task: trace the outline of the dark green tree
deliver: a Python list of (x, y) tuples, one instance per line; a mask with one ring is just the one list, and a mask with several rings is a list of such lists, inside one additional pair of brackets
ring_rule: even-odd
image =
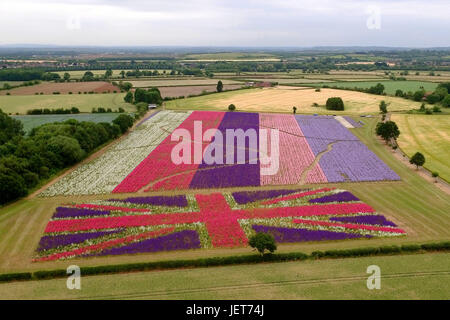
[(217, 84), (217, 88), (216, 86), (217, 92), (222, 92), (223, 90), (223, 85), (222, 81), (219, 80)]
[(234, 104), (230, 104), (228, 107), (228, 110), (231, 111), (235, 111), (236, 109), (235, 105)]
[(270, 234), (259, 232), (249, 238), (249, 242), (248, 242), (251, 247), (255, 249), (263, 256), (266, 250), (270, 252), (271, 253), (273, 253), (277, 248), (274, 237)]
[(132, 117), (126, 114), (120, 114), (118, 117), (113, 120), (113, 123), (119, 126), (122, 133), (125, 133), (128, 129), (132, 127), (134, 121)]
[(71, 77), (69, 73), (65, 72), (63, 76), (64, 81), (69, 82), (70, 78)]
[(380, 112), (383, 114), (386, 114), (387, 112), (387, 108), (388, 104), (383, 100), (382, 100), (379, 105)]
[(297, 109), (294, 105), (293, 107), (293, 113), (295, 116)]
[(336, 110), (340, 111), (344, 110), (344, 104), (341, 98), (339, 97), (331, 97), (327, 99), (326, 104), (326, 109), (329, 110)]
[(386, 143), (391, 139), (392, 139), (396, 140), (400, 134), (398, 127), (395, 122), (391, 121), (388, 121), (384, 122), (379, 122), (376, 127), (376, 134), (382, 137), (386, 142)]
[(416, 165), (416, 167), (417, 169), (425, 163), (425, 158), (423, 154), (419, 152), (417, 152), (411, 157), (410, 162), (411, 164)]
[(129, 93), (128, 91), (124, 98), (124, 101), (128, 103), (133, 103), (133, 96), (132, 92), (129, 91)]

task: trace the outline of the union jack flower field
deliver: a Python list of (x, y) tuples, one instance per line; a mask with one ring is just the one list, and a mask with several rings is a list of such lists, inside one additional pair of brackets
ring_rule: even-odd
[(350, 192), (340, 189), (323, 187), (316, 189), (290, 189), (246, 191), (200, 194), (186, 194), (163, 196), (132, 197), (121, 199), (100, 200), (87, 203), (69, 203), (56, 208), (37, 247), (35, 261), (47, 261), (74, 258), (122, 255), (167, 251), (215, 248), (233, 248), (246, 246), (249, 237), (257, 232), (263, 232), (273, 235), (277, 243), (287, 243), (310, 242), (379, 237), (395, 237), (405, 235), (405, 231), (363, 202)]

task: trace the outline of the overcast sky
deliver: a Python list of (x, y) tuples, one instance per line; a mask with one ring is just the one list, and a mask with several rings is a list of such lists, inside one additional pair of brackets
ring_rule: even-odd
[(163, 45), (200, 46), (370, 46), (412, 46), (417, 47), (450, 46), (450, 0), (389, 0), (376, 1), (354, 0), (208, 0), (109, 0), (70, 0), (60, 1), (0, 0), (0, 44), (29, 44), (86, 45), (154, 46)]

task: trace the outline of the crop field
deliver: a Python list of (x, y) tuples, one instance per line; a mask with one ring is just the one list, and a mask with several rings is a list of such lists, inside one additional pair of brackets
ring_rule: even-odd
[[(160, 92), (162, 97), (176, 97), (201, 94), (203, 92), (216, 92), (217, 90), (216, 85), (205, 85), (203, 86), (179, 86), (159, 87)], [(233, 84), (229, 85), (224, 85), (222, 90), (233, 90), (241, 88), (245, 84)]]
[[(54, 72), (58, 74), (59, 74), (62, 79), (63, 76), (65, 72), (69, 73), (71, 77), (71, 79), (81, 79), (87, 70), (70, 70), (68, 71), (62, 71)], [(112, 73), (113, 71), (112, 78), (118, 78), (120, 81), (121, 77), (120, 72), (123, 71), (127, 72), (130, 71), (134, 71), (136, 70), (128, 69), (114, 69), (113, 68)], [(105, 74), (106, 70), (107, 69), (103, 70), (90, 70), (94, 75), (95, 76), (102, 76)], [(169, 74), (171, 70), (158, 70), (159, 73), (163, 73), (165, 71)], [(145, 69), (145, 71), (155, 71), (152, 69)]]
[[(170, 101), (166, 103), (166, 108), (176, 110), (226, 110), (230, 104), (234, 104), (238, 111), (292, 113), (292, 106), (297, 106), (297, 113), (322, 114), (337, 114), (342, 113), (349, 114), (375, 114), (379, 113), (379, 104), (381, 100), (385, 100), (389, 104), (389, 111), (405, 111), (420, 108), (420, 103), (401, 98), (385, 96), (374, 95), (353, 91), (334, 89), (321, 89), (320, 93), (312, 89), (298, 88), (298, 91), (291, 88), (280, 87), (278, 88), (250, 89), (233, 92), (226, 92), (211, 96), (196, 97)], [(345, 111), (329, 111), (322, 107), (315, 107), (311, 104), (316, 103), (323, 106), (329, 97), (340, 97), (344, 100)]]
[(186, 60), (207, 61), (278, 61), (281, 59), (275, 55), (264, 53), (246, 53), (226, 52), (221, 53), (210, 53), (192, 54), (186, 55), (182, 61)]
[(60, 83), (52, 83), (54, 82), (43, 83), (31, 86), (21, 87), (10, 90), (4, 90), (0, 91), (0, 95), (6, 95), (7, 92), (12, 96), (21, 95), (28, 95), (43, 94), (47, 95), (52, 94), (55, 92), (59, 92), (61, 94), (69, 94), (70, 91), (74, 94), (89, 92), (101, 93), (108, 92), (106, 93), (120, 92), (119, 88), (107, 82), (97, 81), (90, 82), (82, 82)]
[(135, 112), (135, 107), (131, 104), (124, 102), (123, 98), (126, 93), (112, 93), (110, 94), (82, 94), (60, 95), (35, 95), (13, 96), (0, 96), (0, 108), (6, 113), (17, 114), (15, 113), (26, 114), (27, 110), (39, 108), (38, 109), (48, 108), (50, 109), (57, 108), (68, 108), (77, 107), (82, 112), (91, 112), (93, 108), (103, 107), (115, 110), (121, 107), (128, 112)]
[(21, 121), (24, 127), (24, 130), (27, 134), (32, 129), (46, 123), (61, 122), (65, 121), (69, 119), (74, 119), (81, 122), (84, 121), (97, 122), (95, 123), (106, 122), (112, 122), (118, 115), (118, 113), (96, 113), (92, 114), (65, 114), (57, 115), (59, 114), (39, 115), (33, 115), (11, 116), (14, 118)]
[[(182, 86), (197, 86), (212, 85), (216, 85), (220, 79), (215, 79), (193, 78), (189, 78), (185, 79), (167, 79), (139, 80), (128, 81), (133, 84), (133, 87), (143, 87), (141, 88), (150, 87), (159, 87)], [(237, 81), (224, 79), (222, 82), (224, 85), (233, 84), (238, 84), (242, 85), (244, 83)]]
[(405, 235), (405, 231), (381, 215), (375, 214), (374, 209), (361, 201), (350, 192), (331, 188), (322, 188), (313, 190), (273, 190), (184, 195), (137, 197), (122, 200), (114, 199), (58, 207), (47, 226), (38, 246), (35, 261), (49, 261), (69, 258), (116, 255), (207, 248), (246, 247), (249, 237), (257, 232), (272, 233), (277, 243), (286, 243), (316, 241), (331, 241), (349, 239), (380, 237), (392, 237)]
[[(422, 81), (346, 81), (344, 82), (329, 82), (324, 85), (331, 86), (335, 86), (341, 88), (362, 88), (367, 89), (379, 83), (383, 84), (385, 88), (385, 92), (388, 94), (394, 95), (397, 89), (399, 89), (406, 93), (409, 91), (414, 92), (422, 88), (426, 91), (434, 91), (439, 83), (428, 82)], [(314, 84), (314, 86), (320, 86), (322, 85)]]
[[(343, 118), (336, 119), (331, 116), (315, 116), (199, 111), (179, 113), (170, 111), (161, 111), (143, 123), (124, 140), (109, 150), (96, 160), (78, 168), (43, 192), (43, 196), (113, 193), (126, 193), (147, 191), (221, 188), (230, 187), (248, 187), (272, 185), (298, 185), (318, 183), (399, 180), (399, 176), (388, 167), (355, 136), (346, 127), (353, 128), (352, 124)], [(192, 161), (191, 155), (180, 163), (174, 163), (173, 156), (174, 143), (171, 134), (175, 129), (183, 129), (190, 133), (190, 137), (195, 136), (194, 125), (200, 121), (202, 125), (202, 136), (191, 138), (184, 142), (192, 150), (201, 144), (202, 154), (210, 154), (214, 161), (210, 161), (208, 155), (199, 161)], [(278, 150), (270, 150), (257, 144), (258, 137), (270, 135), (270, 140), (274, 141), (273, 133), (267, 129), (280, 129)], [(239, 146), (237, 141), (233, 136), (231, 141), (221, 138), (227, 136), (229, 130), (252, 130), (255, 135), (254, 139), (245, 139), (245, 145)], [(205, 132), (211, 128), (214, 132), (214, 144), (206, 145), (200, 140)], [(278, 151), (280, 156), (276, 160), (268, 157), (268, 153)]]
[(401, 133), (398, 140), (400, 148), (410, 157), (416, 152), (421, 152), (426, 158), (425, 168), (438, 172), (441, 177), (447, 181), (450, 181), (450, 116), (446, 115), (423, 115), (401, 114), (396, 114), (391, 117), (397, 124)]
[[(251, 214), (258, 219), (251, 220), (251, 225), (243, 223), (239, 230), (246, 234), (261, 228), (277, 236), (280, 242), (278, 252), (302, 251), (308, 253), (317, 250), (337, 249), (443, 240), (448, 240), (450, 227), (450, 201), (447, 194), (425, 180), (396, 159), (383, 144), (372, 138), (376, 119), (365, 119), (365, 126), (350, 130), (402, 179), (397, 181), (338, 183), (284, 187), (276, 189), (272, 186), (250, 187), (209, 190), (188, 190), (184, 192), (164, 191), (139, 194), (113, 194), (23, 199), (0, 210), (0, 272), (66, 268), (68, 262), (56, 260), (37, 262), (31, 260), (47, 257), (54, 253), (67, 252), (102, 243), (92, 252), (66, 256), (79, 266), (105, 265), (137, 262), (249, 254), (250, 249), (241, 245), (230, 247), (212, 246), (216, 235), (213, 224), (207, 224), (214, 215), (213, 209), (226, 202), (227, 209), (237, 214)], [(301, 231), (308, 241), (298, 241), (298, 231), (287, 230), (282, 228), (325, 231), (321, 235), (337, 232), (352, 234), (353, 238), (334, 239), (318, 237), (318, 232)], [(188, 250), (181, 248), (170, 250), (175, 245), (188, 245), (195, 234), (196, 230), (201, 248)], [(218, 225), (236, 226), (233, 216), (216, 215)], [(149, 244), (149, 251), (138, 254), (130, 246), (139, 241)], [(59, 232), (51, 227), (78, 228), (73, 222), (64, 222), (79, 219), (81, 230)], [(165, 121), (163, 133), (172, 130), (179, 114)], [(405, 232), (381, 233), (370, 230), (370, 226), (392, 229), (400, 229)], [(106, 161), (101, 169), (102, 176), (106, 174), (117, 158)], [(89, 180), (95, 171), (85, 174), (85, 186), (96, 179), (102, 179), (101, 175)], [(111, 254), (119, 246), (129, 246), (124, 254)], [(292, 220), (287, 224), (279, 210), (290, 213)], [(145, 157), (153, 146), (145, 143), (138, 149), (145, 149)], [(70, 245), (57, 245), (58, 241), (75, 241)], [(48, 250), (40, 250), (41, 245), (57, 246)], [(131, 135), (146, 128), (143, 122)], [(316, 208), (324, 209), (332, 210), (323, 215)], [(350, 213), (352, 206), (358, 206), (358, 212)], [(76, 243), (76, 238), (85, 236), (85, 241)], [(375, 236), (353, 237), (355, 233)], [(111, 228), (101, 229), (111, 223), (118, 223)], [(157, 243), (166, 243), (166, 247), (157, 247)], [(54, 237), (70, 234), (74, 237)], [(166, 239), (174, 239), (169, 246)], [(119, 157), (125, 157), (129, 152), (124, 152)], [(177, 232), (183, 232), (183, 241)], [(263, 222), (259, 215), (266, 215)], [(158, 230), (165, 234), (151, 233)], [(166, 248), (159, 252), (154, 248)], [(158, 135), (157, 130), (149, 136)], [(203, 247), (204, 242), (212, 245)]]

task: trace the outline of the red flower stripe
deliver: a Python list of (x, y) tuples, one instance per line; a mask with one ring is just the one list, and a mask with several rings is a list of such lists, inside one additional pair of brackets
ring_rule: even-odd
[(57, 260), (63, 258), (80, 255), (91, 251), (95, 251), (102, 250), (120, 245), (129, 243), (133, 242), (137, 240), (142, 240), (159, 236), (173, 232), (175, 228), (171, 226), (170, 228), (158, 229), (160, 230), (146, 232), (141, 234), (128, 236), (124, 238), (121, 238), (107, 241), (92, 245), (87, 246), (73, 250), (60, 253), (56, 253), (51, 255), (33, 260), (34, 261), (46, 261)]
[(338, 223), (329, 222), (323, 221), (315, 221), (300, 219), (295, 219), (294, 218), (293, 223), (306, 224), (312, 225), (327, 226), (331, 226), (342, 227), (350, 229), (358, 229), (376, 231), (390, 232), (397, 233), (405, 233), (405, 231), (401, 229), (397, 228), (385, 227), (370, 226), (358, 224)]
[[(137, 192), (148, 185), (145, 191), (156, 190), (187, 189), (199, 165), (194, 163), (190, 164), (183, 164), (175, 165), (171, 159), (171, 154), (173, 147), (179, 142), (175, 141), (171, 141), (171, 135), (170, 135), (159, 145), (113, 190), (113, 193)], [(202, 125), (202, 136), (207, 129), (214, 129), (218, 128), (225, 114), (224, 112), (215, 112), (195, 111), (176, 129), (185, 129), (189, 131), (193, 140), (194, 138), (194, 121), (201, 121)], [(201, 144), (202, 154), (209, 143), (203, 143), (203, 140), (197, 141), (192, 140), (191, 143), (191, 150), (195, 150), (195, 145)], [(151, 182), (155, 184), (148, 186)], [(193, 153), (191, 157), (193, 160)]]

